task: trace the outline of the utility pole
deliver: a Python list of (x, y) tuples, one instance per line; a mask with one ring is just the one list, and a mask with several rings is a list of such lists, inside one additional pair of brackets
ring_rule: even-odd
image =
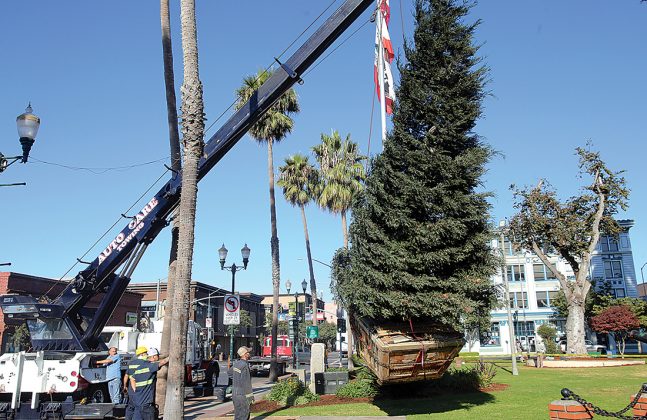
[(507, 313), (507, 320), (509, 328), (509, 335), (512, 370), (512, 376), (519, 376), (515, 351), (516, 351), (515, 346), (516, 341), (515, 336), (513, 320), (510, 305), (509, 285), (508, 282), (506, 265), (504, 241), (505, 239), (504, 231), (505, 225), (505, 221), (499, 221), (501, 260), (501, 265), (502, 275), (505, 292), (504, 300)]

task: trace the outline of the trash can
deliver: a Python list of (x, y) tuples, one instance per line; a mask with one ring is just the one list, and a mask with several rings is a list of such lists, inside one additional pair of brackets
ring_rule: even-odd
[(347, 371), (341, 371), (339, 372), (323, 372), (315, 373), (315, 393), (319, 395), (326, 394), (335, 394), (340, 387), (348, 383), (349, 375)]

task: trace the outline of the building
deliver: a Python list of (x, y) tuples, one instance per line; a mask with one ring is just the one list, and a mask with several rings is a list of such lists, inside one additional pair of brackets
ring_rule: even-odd
[[(230, 338), (228, 326), (223, 325), (224, 308), (223, 303), (224, 297), (229, 291), (192, 280), (190, 286), (189, 297), (191, 304), (188, 318), (202, 326), (206, 335), (206, 341), (211, 347), (211, 353), (223, 353), (228, 356), (230, 350)], [(252, 293), (240, 292), (241, 310), (249, 314), (248, 324), (237, 329), (234, 333), (234, 349), (244, 345), (253, 349), (252, 354), (260, 354), (259, 338), (264, 332), (264, 318), (263, 297)], [(167, 287), (167, 282), (148, 282), (144, 283), (131, 283), (127, 290), (143, 294), (140, 329), (150, 328), (152, 324), (149, 320), (161, 319), (166, 315)]]
[[(0, 294), (15, 294), (32, 296), (38, 299), (45, 297), (50, 300), (55, 299), (65, 288), (68, 284), (69, 280), (57, 280), (12, 272), (0, 272)], [(106, 324), (112, 326), (137, 325), (141, 306), (142, 295), (134, 292), (125, 292)], [(17, 350), (13, 347), (13, 336), (15, 329), (19, 326), (8, 321), (3, 315), (0, 319), (0, 353)], [(87, 308), (98, 308), (102, 295), (97, 295), (88, 303)]]
[[(280, 321), (287, 321), (289, 313), (289, 309), (295, 305), (295, 300), (299, 303), (296, 310), (300, 320), (312, 321), (312, 295), (308, 293), (299, 293), (295, 299), (295, 294), (279, 294), (279, 311), (278, 316)], [(262, 296), (263, 298), (262, 302), (265, 314), (271, 314), (273, 305), (273, 294), (267, 294)], [(317, 298), (317, 320), (320, 322), (326, 320), (325, 305), (324, 300)]]
[[(560, 290), (560, 285), (557, 279), (535, 254), (525, 250), (515, 251), (506, 237), (503, 244), (505, 259), (506, 275), (509, 286), (509, 300), (513, 315), (514, 333), (523, 350), (533, 351), (537, 340), (537, 328), (543, 324), (549, 323), (555, 326), (559, 335), (565, 335), (565, 319), (558, 317), (552, 303)], [(623, 231), (618, 238), (602, 235), (591, 260), (590, 276), (598, 287), (605, 281), (610, 286), (615, 297), (637, 297), (637, 284), (629, 232), (634, 225), (634, 220), (618, 220)], [(482, 354), (510, 354), (510, 335), (505, 304), (491, 312), (491, 325), (489, 330), (479, 334), (467, 334), (466, 351), (478, 351)], [(573, 270), (562, 258), (555, 254), (548, 255), (550, 263), (569, 278), (574, 278)], [(503, 293), (503, 276), (500, 270), (493, 280), (499, 291)], [(501, 249), (500, 239), (493, 239), (492, 248)], [(628, 343), (627, 352), (637, 349), (636, 343)], [(598, 339), (593, 333), (589, 336), (594, 342)]]

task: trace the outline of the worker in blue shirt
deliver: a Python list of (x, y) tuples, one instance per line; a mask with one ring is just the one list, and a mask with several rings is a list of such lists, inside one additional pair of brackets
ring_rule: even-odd
[(127, 393), (128, 403), (126, 410), (126, 419), (132, 419), (135, 412), (135, 406), (134, 389), (130, 383), (130, 378), (134, 373), (135, 371), (139, 369), (141, 365), (147, 361), (148, 355), (147, 357), (148, 348), (144, 346), (138, 346), (135, 352), (135, 357), (129, 361), (128, 368), (123, 379), (123, 384), (124, 392)]
[(121, 357), (117, 352), (117, 347), (110, 347), (108, 357), (105, 359), (97, 361), (97, 364), (107, 365), (106, 372), (106, 378), (108, 381), (108, 387), (111, 400), (113, 404), (119, 404), (121, 401), (121, 395), (120, 391), (121, 387)]
[(148, 359), (140, 363), (138, 367), (131, 372), (129, 380), (131, 386), (134, 391), (132, 395), (134, 404), (129, 406), (126, 415), (126, 419), (143, 420), (153, 420), (158, 418), (157, 408), (155, 404), (156, 381), (158, 369), (168, 363), (168, 357), (160, 361), (159, 352), (156, 348), (149, 348), (147, 353)]

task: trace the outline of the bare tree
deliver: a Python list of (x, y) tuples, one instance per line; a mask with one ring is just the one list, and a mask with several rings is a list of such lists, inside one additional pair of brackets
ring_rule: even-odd
[(203, 151), (204, 119), (203, 88), (199, 77), (196, 20), (195, 15), (195, 0), (181, 0), (181, 26), (184, 69), (184, 79), (182, 87), (182, 128), (184, 148), (184, 159), (182, 175), (180, 208), (179, 213), (179, 234), (177, 268), (177, 273), (174, 296), (170, 357), (166, 394), (165, 417), (171, 419), (183, 419), (184, 385), (184, 367), (189, 304), (189, 288), (191, 279), (196, 205), (197, 198), (198, 164)]
[[(591, 184), (583, 188), (581, 195), (572, 197), (563, 202), (558, 199), (554, 190), (541, 181), (535, 188), (516, 190), (515, 195), (517, 202), (515, 206), (519, 211), (512, 219), (510, 225), (510, 233), (520, 246), (533, 251), (558, 279), (565, 296), (568, 308), (566, 327), (568, 353), (586, 354), (585, 339), (585, 304), (587, 295), (591, 287), (589, 275), (591, 257), (598, 243), (601, 232), (607, 235), (617, 235), (622, 230), (612, 216), (620, 209), (626, 210), (629, 192), (621, 172), (612, 172), (600, 158), (599, 153), (578, 148), (580, 174), (591, 177)], [(556, 252), (568, 262), (574, 273), (574, 279), (569, 279), (550, 262), (547, 253)]]

